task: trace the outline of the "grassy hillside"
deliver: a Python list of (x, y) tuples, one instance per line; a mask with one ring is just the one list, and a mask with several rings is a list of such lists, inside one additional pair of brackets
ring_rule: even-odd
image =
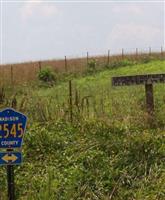
[[(146, 64), (139, 64), (131, 66), (120, 67), (116, 69), (109, 69), (89, 75), (83, 76), (85, 77), (72, 78), (72, 97), (73, 107), (72, 105), (74, 122), (81, 119), (99, 118), (110, 123), (115, 123), (130, 124), (130, 126), (134, 123), (139, 126), (146, 126), (145, 95), (144, 86), (114, 87), (111, 86), (111, 76), (122, 75), (157, 73), (162, 73), (165, 69), (165, 61), (153, 61)], [(57, 83), (54, 87), (41, 87), (36, 84), (31, 87), (27, 87), (27, 86), (17, 89), (17, 95), (19, 100), (17, 108), (26, 113), (32, 121), (49, 121), (62, 119), (69, 120), (69, 113), (70, 109), (68, 101), (69, 96), (68, 81), (66, 81)], [(164, 123), (163, 112), (164, 112), (165, 90), (164, 84), (155, 84), (154, 89), (155, 104), (157, 116), (155, 122), (160, 124)]]
[[(165, 61), (158, 60), (149, 62), (145, 64), (138, 64), (99, 71), (90, 75), (83, 75), (72, 79), (73, 89), (72, 93), (73, 97), (73, 122), (70, 124), (70, 109), (68, 101), (68, 78), (64, 81), (59, 81), (54, 87), (48, 87), (38, 84), (27, 86), (27, 85), (15, 88), (17, 94), (11, 97), (11, 91), (6, 92), (6, 97), (17, 98), (17, 109), (28, 115), (29, 122), (27, 131), (25, 135), (23, 149), (24, 161), (22, 165), (15, 168), (16, 195), (18, 200), (70, 200), (74, 199), (89, 200), (161, 200), (165, 199), (165, 100), (165, 84), (157, 84), (154, 86), (155, 104), (155, 114), (154, 123), (151, 129), (147, 122), (147, 115), (145, 107), (145, 101), (144, 86), (114, 87), (111, 86), (111, 77), (117, 75), (123, 75), (155, 73), (165, 73)], [(4, 167), (0, 167), (0, 199), (5, 200), (6, 196), (6, 172)], [(11, 101), (3, 103), (9, 105)]]

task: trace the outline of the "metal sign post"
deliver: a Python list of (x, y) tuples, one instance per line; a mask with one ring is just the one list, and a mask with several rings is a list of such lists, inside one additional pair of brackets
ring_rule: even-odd
[(8, 165), (7, 168), (7, 176), (8, 190), (8, 199), (10, 200), (14, 200), (15, 198), (15, 193), (14, 178), (14, 167), (12, 165)]
[(152, 120), (154, 111), (154, 101), (153, 88), (153, 84), (156, 83), (165, 83), (165, 74), (149, 74), (147, 75), (143, 75), (129, 76), (125, 76), (113, 77), (112, 80), (112, 86), (124, 86), (137, 85), (141, 85), (141, 84), (145, 85), (146, 103), (146, 107), (149, 117), (149, 123), (152, 124)]
[(9, 108), (0, 112), (0, 149), (2, 150), (0, 153), (0, 165), (6, 166), (7, 170), (8, 193), (8, 200), (15, 200), (15, 196), (14, 177), (14, 165), (20, 165), (22, 162), (22, 154), (21, 149), (23, 140), (23, 136), (26, 128), (27, 117), (21, 113), (15, 111), (14, 109)]

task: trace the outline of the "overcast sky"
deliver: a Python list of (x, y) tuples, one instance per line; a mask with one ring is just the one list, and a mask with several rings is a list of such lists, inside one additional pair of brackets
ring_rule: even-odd
[(143, 1), (104, 1), (97, 2), (87, 1), (76, 2), (72, 1), (45, 1), (1, 0), (1, 21), (0, 19), (1, 27), (0, 33), (1, 35), (1, 63), (13, 63), (25, 61), (40, 60), (58, 58), (63, 58), (65, 55), (74, 57), (79, 56), (84, 56), (87, 50), (91, 54), (101, 54), (106, 53), (109, 48), (112, 52), (116, 52), (124, 48), (132, 52), (136, 47), (140, 49), (146, 49), (150, 46), (155, 49), (159, 49), (164, 43), (164, 27), (165, 9), (164, 1), (151, 1), (147, 0)]

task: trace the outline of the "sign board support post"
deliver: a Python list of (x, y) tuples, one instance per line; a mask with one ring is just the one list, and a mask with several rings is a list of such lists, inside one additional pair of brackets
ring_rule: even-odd
[(128, 76), (124, 76), (112, 77), (112, 86), (122, 86), (139, 85), (145, 85), (146, 104), (146, 108), (148, 115), (148, 122), (151, 127), (153, 125), (154, 113), (154, 102), (153, 85), (155, 83), (165, 83), (165, 74), (146, 74), (144, 75), (140, 75)]
[[(14, 188), (15, 190), (14, 183), (14, 166), (12, 165), (7, 165), (7, 178), (8, 192), (8, 200), (14, 200), (15, 198), (15, 191)], [(7, 149), (7, 152), (11, 152), (13, 150), (11, 149)]]
[(7, 168), (7, 175), (8, 189), (8, 200), (14, 200), (15, 198), (15, 192), (14, 188), (15, 190), (14, 185), (14, 166), (10, 165), (8, 165)]

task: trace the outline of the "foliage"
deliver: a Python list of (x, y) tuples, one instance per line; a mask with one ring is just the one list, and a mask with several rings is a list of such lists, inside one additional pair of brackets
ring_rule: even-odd
[[(164, 163), (165, 147), (165, 127), (164, 114), (165, 95), (164, 97), (165, 88), (163, 84), (155, 84), (155, 128), (150, 128), (147, 123), (147, 116), (145, 112), (145, 105), (144, 90), (143, 86), (136, 86), (115, 88), (111, 87), (111, 77), (118, 75), (126, 75), (148, 73), (162, 73), (165, 69), (164, 61), (153, 61), (145, 64), (129, 65), (112, 69), (108, 69), (94, 75), (88, 75), (84, 77), (74, 77), (72, 82), (73, 86), (72, 96), (73, 94), (73, 123), (69, 123), (68, 88), (68, 82), (61, 82), (50, 88), (30, 87), (23, 88), (17, 95), (17, 109), (25, 113), (28, 117), (28, 122), (27, 131), (24, 137), (23, 154), (23, 165), (15, 167), (16, 197), (19, 200), (69, 200), (67, 199), (92, 200), (104, 199), (113, 200), (127, 200), (131, 199), (142, 200), (163, 200), (165, 196), (165, 167)], [(5, 167), (0, 167), (0, 198), (4, 200), (7, 195), (6, 184), (6, 171)], [(9, 94), (5, 93), (10, 103)]]
[(95, 72), (96, 70), (96, 60), (95, 59), (91, 59), (88, 63), (88, 64), (87, 68), (88, 66), (87, 71), (89, 74)]
[(39, 71), (38, 75), (38, 79), (44, 82), (48, 83), (52, 83), (56, 81), (56, 75), (50, 68), (46, 67), (46, 68), (41, 69), (41, 71)]
[[(61, 121), (54, 123), (48, 123), (44, 125), (34, 123), (28, 130), (25, 136), (23, 152), (24, 156), (24, 165), (16, 168), (15, 174), (17, 175), (16, 182), (16, 187), (17, 199), (27, 199), (34, 200), (39, 199), (43, 200), (58, 199), (62, 200), (75, 199), (111, 199), (123, 200), (132, 199), (143, 200), (158, 199), (163, 199), (165, 194), (164, 173), (165, 136), (163, 131), (146, 129), (142, 131), (137, 129), (128, 131), (125, 129), (108, 125), (104, 122), (92, 120), (87, 120), (77, 126), (72, 125), (67, 122)], [(1, 191), (4, 191), (6, 174), (0, 169), (1, 178), (0, 183)]]

